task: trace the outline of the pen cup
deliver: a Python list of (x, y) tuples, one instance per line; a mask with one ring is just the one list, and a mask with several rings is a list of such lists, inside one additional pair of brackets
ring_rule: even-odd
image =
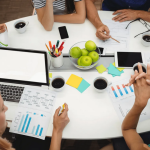
[(58, 68), (62, 66), (63, 66), (63, 54), (61, 52), (61, 55), (57, 57), (52, 57), (51, 55), (51, 62), (53, 67)]

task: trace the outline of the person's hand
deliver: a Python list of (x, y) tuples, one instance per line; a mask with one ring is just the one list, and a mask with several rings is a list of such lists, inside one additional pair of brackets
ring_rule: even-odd
[(1, 33), (5, 32), (7, 28), (6, 24), (0, 24), (0, 33)]
[[(142, 108), (144, 108), (147, 104), (148, 100), (150, 97), (150, 86), (147, 84), (146, 79), (142, 78), (141, 79), (137, 79), (136, 82), (135, 81), (133, 85), (134, 85), (135, 100), (135, 104), (141, 107)], [(139, 73), (140, 74), (143, 72), (142, 67), (141, 65), (138, 65)]]
[(143, 146), (146, 150), (150, 150), (150, 148), (147, 144), (143, 144)]
[(53, 122), (54, 130), (58, 132), (62, 132), (65, 127), (69, 122), (70, 121), (68, 117), (68, 113), (67, 115), (68, 111), (68, 106), (65, 102), (65, 109), (59, 117), (58, 115), (61, 108), (60, 106), (57, 110), (56, 110), (54, 115)]
[[(148, 85), (150, 85), (150, 64), (148, 64), (147, 67), (147, 73), (146, 73), (142, 71), (143, 72), (139, 74), (136, 70), (136, 73), (135, 74), (131, 76), (131, 78), (129, 82), (126, 86), (130, 86), (138, 79), (145, 78)], [(138, 64), (138, 68), (140, 68), (141, 70), (142, 67), (140, 63)]]
[(122, 9), (124, 10), (119, 10), (114, 12), (113, 15), (118, 15), (114, 17), (113, 18), (112, 20), (121, 22), (134, 20), (138, 18), (138, 11), (136, 10), (126, 9)]
[(104, 24), (102, 25), (97, 29), (96, 34), (97, 37), (102, 40), (106, 40), (110, 38), (109, 32), (110, 34), (109, 28), (105, 25)]

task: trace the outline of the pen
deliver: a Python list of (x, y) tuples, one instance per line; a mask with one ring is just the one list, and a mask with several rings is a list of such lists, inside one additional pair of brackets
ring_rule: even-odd
[(64, 43), (63, 41), (58, 50), (59, 51), (60, 50)]
[(55, 52), (55, 45), (53, 45), (54, 50)]
[(65, 108), (65, 104), (63, 104), (58, 114), (58, 116), (60, 116), (64, 110)]
[(52, 49), (52, 45), (51, 41), (49, 41), (49, 45), (50, 49)]
[(57, 40), (56, 47), (57, 49), (59, 45), (59, 40)]
[[(120, 43), (120, 42), (110, 36), (110, 38), (114, 40), (119, 43)], [(104, 33), (102, 34), (106, 35), (106, 33), (100, 31), (100, 33)]]
[(47, 44), (44, 45), (47, 47), (48, 51), (50, 51), (47, 45)]

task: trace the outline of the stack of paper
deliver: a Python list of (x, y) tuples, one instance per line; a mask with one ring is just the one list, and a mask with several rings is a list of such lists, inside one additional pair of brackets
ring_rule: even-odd
[(90, 85), (87, 81), (82, 78), (77, 76), (73, 74), (71, 74), (71, 75), (66, 83), (67, 84), (75, 88), (81, 93), (83, 93)]
[[(120, 76), (122, 73), (124, 73), (123, 68), (122, 68), (119, 70), (119, 69), (114, 66), (115, 65), (114, 63), (109, 65), (109, 67), (108, 67), (108, 74), (111, 74), (114, 78), (115, 76)], [(120, 70), (122, 70), (120, 71)], [(113, 64), (114, 64), (114, 65)]]

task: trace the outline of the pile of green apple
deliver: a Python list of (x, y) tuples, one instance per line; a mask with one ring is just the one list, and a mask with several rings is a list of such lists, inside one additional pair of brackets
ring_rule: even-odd
[(85, 44), (85, 48), (81, 49), (78, 47), (73, 47), (70, 52), (70, 56), (74, 58), (78, 59), (77, 62), (78, 65), (81, 66), (89, 66), (93, 63), (97, 62), (99, 58), (99, 54), (95, 51), (96, 49), (96, 44), (92, 41), (87, 41)]

